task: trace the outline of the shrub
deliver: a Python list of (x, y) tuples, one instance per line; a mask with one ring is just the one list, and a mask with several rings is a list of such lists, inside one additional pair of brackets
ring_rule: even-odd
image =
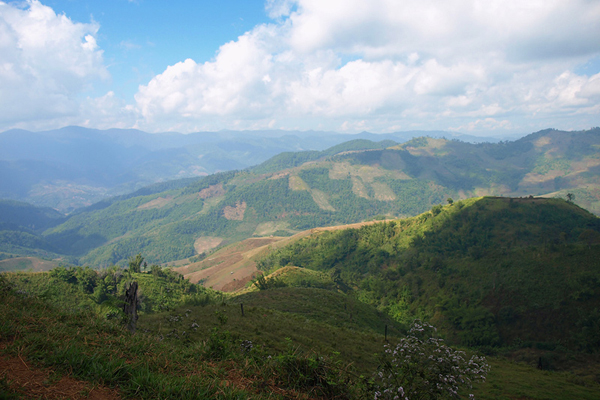
[(458, 391), (463, 386), (472, 388), (472, 382), (480, 380), (484, 381), (489, 370), (489, 366), (484, 357), (472, 356), (467, 362), (464, 352), (455, 350), (444, 344), (442, 339), (434, 337), (435, 328), (429, 324), (415, 321), (407, 336), (401, 340), (399, 344), (394, 347), (386, 345), (382, 365), (375, 377), (375, 399), (400, 399), (404, 400), (450, 398), (459, 398)]

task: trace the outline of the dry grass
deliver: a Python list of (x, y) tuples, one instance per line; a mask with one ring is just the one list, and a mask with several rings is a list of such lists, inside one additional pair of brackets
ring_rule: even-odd
[(182, 274), (193, 283), (203, 281), (204, 286), (223, 291), (233, 291), (243, 287), (249, 280), (253, 278), (258, 271), (256, 267), (255, 256), (274, 242), (281, 240), (283, 238), (251, 238), (228, 246), (218, 251), (207, 258), (199, 262), (175, 269), (175, 271)]
[(310, 189), (306, 182), (302, 180), (299, 176), (295, 175), (290, 175), (289, 180), (289, 188), (292, 190), (297, 191), (308, 190)]
[(200, 254), (208, 251), (216, 247), (223, 242), (223, 238), (215, 237), (204, 236), (197, 239), (194, 244), (194, 247), (197, 253)]
[(203, 189), (198, 193), (198, 197), (202, 199), (206, 199), (224, 195), (225, 191), (222, 183), (220, 183), (216, 185), (211, 185), (207, 188)]
[(141, 205), (136, 208), (139, 210), (152, 209), (161, 208), (165, 206), (171, 202), (173, 200), (174, 196), (168, 196), (164, 197), (159, 197), (155, 199)]
[(226, 206), (223, 210), (223, 215), (226, 219), (231, 220), (243, 221), (244, 216), (247, 206), (246, 202), (239, 202), (234, 206)]

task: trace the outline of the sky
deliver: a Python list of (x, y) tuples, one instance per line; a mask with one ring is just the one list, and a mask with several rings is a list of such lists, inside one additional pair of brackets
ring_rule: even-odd
[(150, 132), (176, 131), (185, 133), (201, 131), (275, 129), (381, 133), (411, 130), (443, 130), (474, 135), (500, 137), (533, 132), (547, 128), (578, 130), (600, 126), (600, 0), (265, 0), (178, 1), (128, 0), (29, 0), (0, 2), (0, 131), (16, 128), (38, 131), (76, 125), (99, 129), (134, 128)]

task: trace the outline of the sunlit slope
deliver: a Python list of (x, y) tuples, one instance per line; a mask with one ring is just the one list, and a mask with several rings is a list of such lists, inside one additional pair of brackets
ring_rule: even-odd
[(65, 223), (44, 232), (43, 240), (57, 253), (79, 257), (81, 262), (98, 266), (121, 262), (140, 251), (150, 262), (168, 262), (185, 259), (209, 250), (198, 251), (197, 243), (205, 238), (220, 238), (220, 246), (252, 237), (287, 236), (319, 226), (331, 226), (368, 220), (376, 216), (400, 217), (417, 215), (449, 198), (462, 199), (478, 195), (527, 195), (564, 196), (568, 193), (575, 194), (575, 202), (595, 212), (600, 212), (600, 185), (596, 171), (600, 166), (600, 129), (580, 132), (541, 131), (515, 142), (477, 145), (441, 139), (419, 138), (401, 145), (385, 142), (353, 141), (322, 152), (285, 153), (252, 169), (211, 175), (182, 187), (175, 185), (165, 191), (150, 190), (100, 203), (70, 217)]
[(600, 255), (600, 219), (575, 205), (559, 199), (515, 199), (490, 197), (470, 199), (434, 209), (417, 217), (353, 229), (321, 232), (273, 251), (257, 264), (259, 269), (269, 272), (289, 264), (337, 276), (343, 283), (352, 288), (358, 298), (387, 312), (399, 321), (409, 321), (416, 317), (428, 319), (443, 329), (449, 339), (466, 345), (489, 346), (512, 345), (525, 342), (546, 343), (551, 347), (558, 344), (579, 349), (598, 349), (600, 345), (595, 338), (600, 317), (600, 268), (598, 262)]
[[(189, 259), (189, 264), (174, 269), (192, 282), (221, 291), (232, 292), (245, 288), (258, 272), (256, 262), (274, 250), (320, 231), (354, 228), (375, 223), (374, 220), (355, 224), (316, 228), (300, 232), (289, 237), (274, 236), (257, 238), (249, 238), (217, 249), (208, 256), (200, 260)], [(216, 243), (216, 241), (209, 241), (207, 237), (203, 237), (195, 242)]]

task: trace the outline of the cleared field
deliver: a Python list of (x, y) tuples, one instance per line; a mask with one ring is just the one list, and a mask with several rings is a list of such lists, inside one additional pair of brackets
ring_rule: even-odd
[(170, 203), (173, 199), (175, 197), (171, 196), (167, 196), (165, 197), (159, 197), (137, 207), (138, 210), (150, 209), (161, 208), (165, 206)]
[(48, 261), (33, 257), (19, 257), (15, 258), (7, 259), (0, 261), (0, 272), (17, 271), (30, 271), (37, 272), (48, 271), (60, 265), (54, 261)]
[(299, 176), (295, 175), (290, 175), (289, 180), (289, 186), (291, 190), (299, 191), (304, 190), (309, 190), (310, 188), (309, 187)]
[(183, 267), (177, 268), (175, 270), (194, 283), (202, 282), (203, 286), (227, 292), (236, 290), (244, 287), (246, 283), (252, 279), (258, 271), (256, 267), (256, 263), (253, 257), (256, 253), (256, 250), (268, 246), (272, 243), (283, 239), (278, 237), (276, 238), (252, 238), (233, 244), (222, 249), (213, 254), (208, 258), (196, 263), (193, 263)]
[(173, 269), (195, 284), (201, 282), (203, 286), (226, 292), (236, 291), (245, 287), (246, 283), (255, 277), (258, 272), (256, 262), (271, 251), (308, 236), (319, 232), (362, 227), (360, 226), (375, 224), (383, 221), (370, 221), (338, 226), (316, 228), (298, 233), (289, 237), (274, 237), (252, 238), (241, 241), (222, 248), (201, 261)]
[(289, 229), (289, 222), (283, 221), (270, 221), (268, 222), (260, 223), (257, 227), (254, 233), (255, 236), (263, 236), (272, 235), (278, 231), (287, 231), (291, 233), (295, 232)]
[(319, 207), (320, 208), (327, 211), (336, 211), (334, 207), (330, 204), (325, 193), (319, 190), (315, 189), (311, 189), (310, 192), (314, 201)]
[(194, 247), (198, 255), (199, 254), (208, 251), (216, 247), (223, 242), (223, 238), (203, 236), (197, 239), (194, 244)]

